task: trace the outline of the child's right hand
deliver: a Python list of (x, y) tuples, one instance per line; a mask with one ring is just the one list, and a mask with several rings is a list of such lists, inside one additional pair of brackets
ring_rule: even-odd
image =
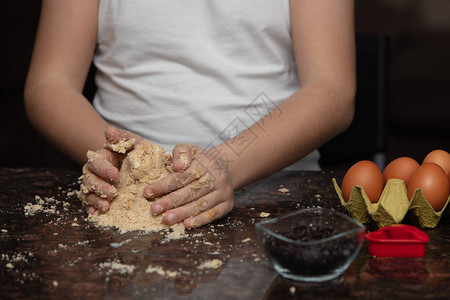
[[(127, 153), (117, 153), (104, 147), (96, 151), (89, 151), (87, 155), (88, 159), (87, 163), (83, 166), (83, 172), (80, 197), (85, 205), (88, 213), (92, 214), (97, 210), (104, 212), (108, 212), (110, 205), (110, 201), (117, 195), (117, 189), (113, 186), (113, 182), (118, 179), (120, 166)], [(135, 134), (125, 130), (120, 130), (110, 126), (105, 131), (105, 138), (107, 143), (111, 144), (115, 144), (119, 141), (130, 141), (134, 139), (131, 150), (142, 138)]]

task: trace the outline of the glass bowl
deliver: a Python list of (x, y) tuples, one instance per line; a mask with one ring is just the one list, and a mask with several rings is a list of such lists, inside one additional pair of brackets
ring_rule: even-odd
[(364, 238), (365, 228), (362, 224), (343, 214), (333, 210), (320, 208), (308, 208), (290, 214), (265, 221), (256, 224), (256, 230), (259, 242), (265, 255), (273, 265), (276, 271), (284, 277), (295, 280), (310, 282), (324, 282), (338, 278), (349, 266), (357, 255)]

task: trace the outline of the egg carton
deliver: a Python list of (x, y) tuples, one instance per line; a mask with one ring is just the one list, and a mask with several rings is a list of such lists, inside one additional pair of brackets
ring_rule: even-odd
[(445, 205), (440, 211), (436, 212), (427, 201), (421, 188), (416, 190), (410, 202), (408, 199), (406, 186), (403, 180), (399, 179), (389, 179), (384, 188), (378, 202), (372, 204), (367, 196), (362, 186), (357, 185), (353, 186), (348, 202), (345, 202), (343, 197), (342, 192), (334, 177), (333, 180), (334, 187), (340, 199), (341, 203), (350, 213), (355, 220), (364, 224), (369, 223), (371, 218), (375, 221), (380, 228), (391, 225), (401, 223), (408, 211), (412, 212), (421, 227), (426, 228), (432, 228), (436, 227), (445, 209), (450, 201), (450, 195)]

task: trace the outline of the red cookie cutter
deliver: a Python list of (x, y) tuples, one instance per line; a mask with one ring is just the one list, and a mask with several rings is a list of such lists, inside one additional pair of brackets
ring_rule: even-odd
[(401, 224), (397, 224), (381, 228), (375, 232), (366, 233), (365, 237), (368, 241), (369, 251), (370, 255), (378, 257), (425, 257), (426, 243), (429, 243), (429, 236), (421, 230), (413, 226)]

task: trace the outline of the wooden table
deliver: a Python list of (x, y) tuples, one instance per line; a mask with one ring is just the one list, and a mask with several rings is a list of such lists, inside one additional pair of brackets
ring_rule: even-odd
[[(86, 214), (72, 191), (78, 188), (77, 179), (81, 171), (70, 169), (0, 169), (0, 259), (1, 299), (235, 299), (281, 299), (285, 298), (324, 299), (450, 299), (450, 226), (447, 210), (437, 228), (425, 230), (430, 237), (425, 258), (377, 258), (369, 256), (366, 241), (358, 256), (345, 274), (342, 282), (323, 285), (308, 285), (282, 279), (267, 261), (257, 243), (254, 224), (263, 219), (260, 212), (270, 212), (269, 218), (282, 215), (303, 208), (319, 206), (346, 212), (339, 202), (331, 182), (332, 177), (342, 180), (343, 172), (281, 172), (236, 192), (235, 208), (229, 216), (208, 226), (188, 231), (190, 237), (165, 243), (161, 234), (119, 233), (115, 230), (98, 228), (85, 219)], [(43, 199), (44, 211), (26, 215), (24, 207), (39, 200), (36, 195)], [(201, 269), (200, 264), (217, 259), (223, 263), (220, 267)], [(288, 194), (279, 191), (280, 185), (290, 190)], [(368, 225), (368, 230), (374, 230), (373, 225)]]

